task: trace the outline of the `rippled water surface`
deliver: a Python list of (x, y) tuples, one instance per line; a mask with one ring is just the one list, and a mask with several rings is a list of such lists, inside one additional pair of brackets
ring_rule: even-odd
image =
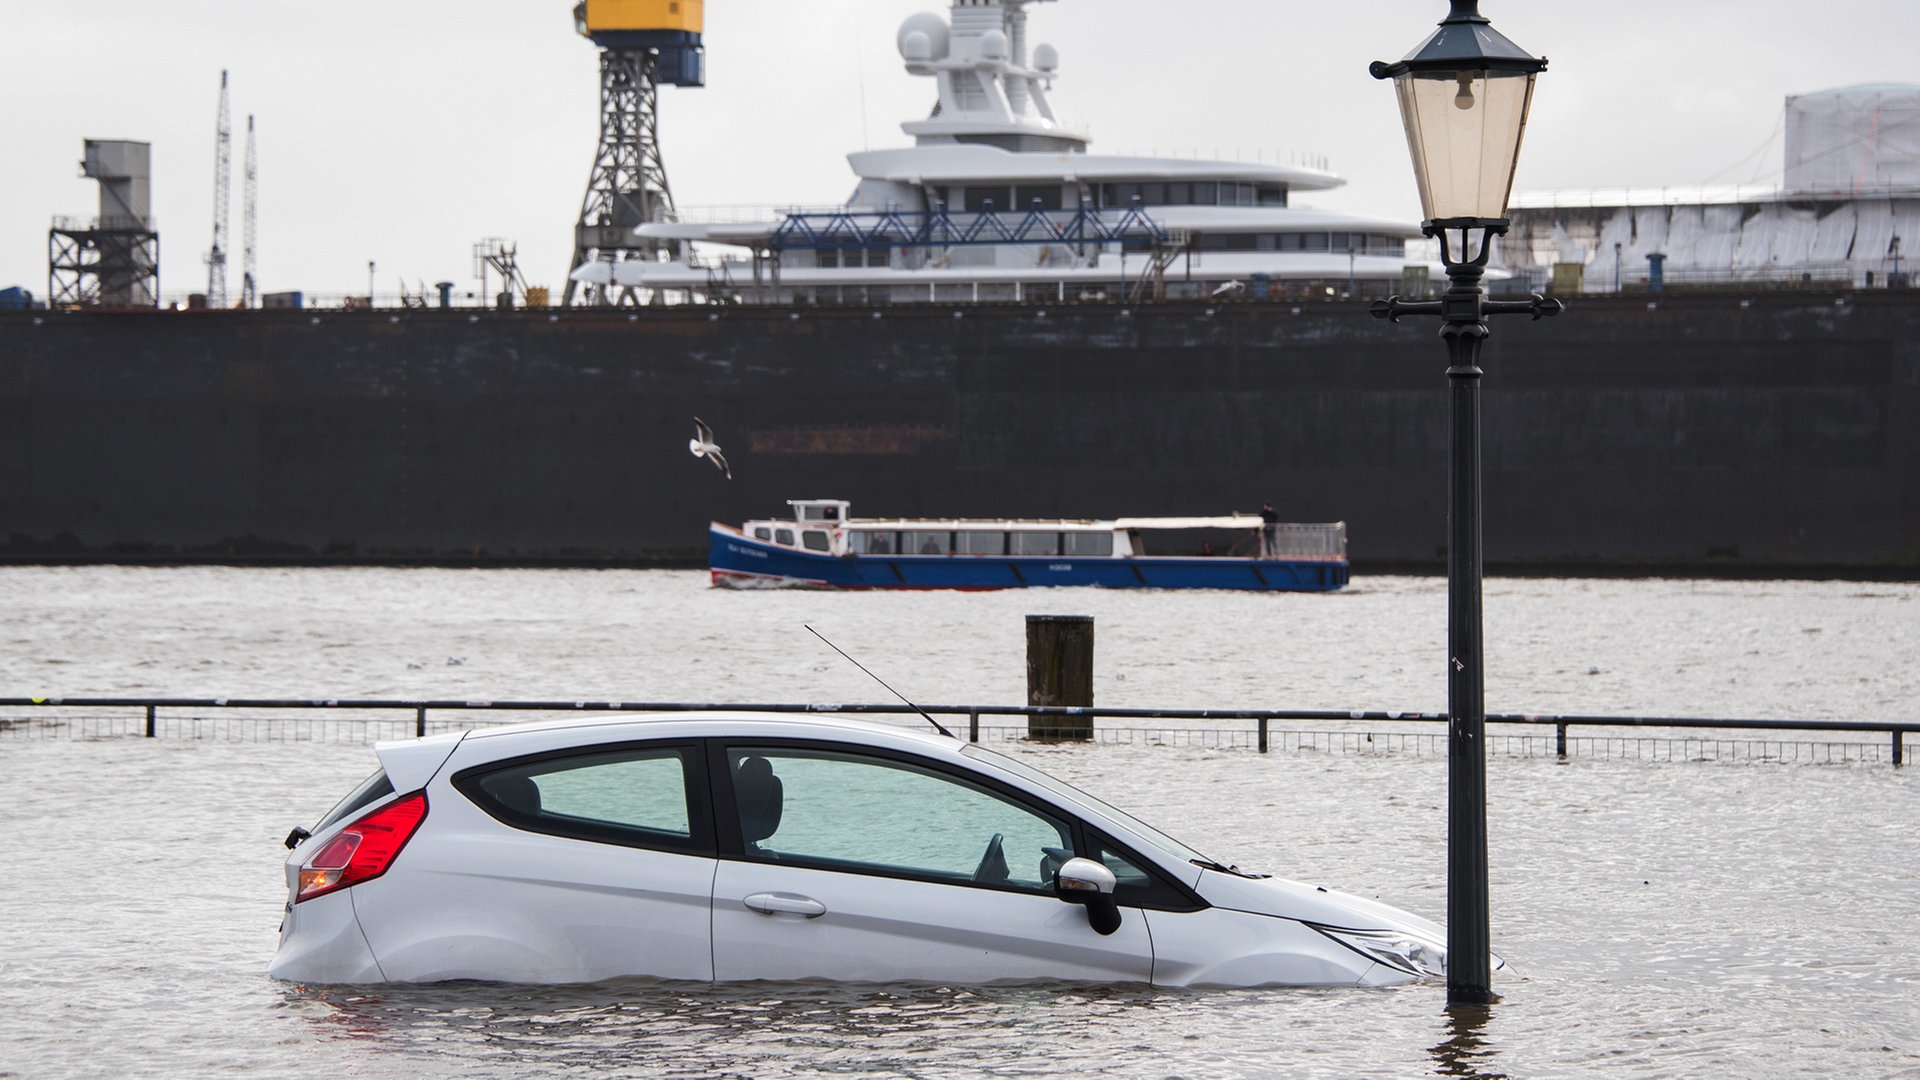
[[(1920, 1076), (1920, 877), (1916, 774), (1883, 766), (1493, 758), (1489, 765), (1495, 947), (1513, 963), (1491, 1011), (1449, 1013), (1437, 985), (1381, 991), (1160, 991), (1142, 987), (703, 985), (297, 987), (264, 978), (283, 895), (280, 839), (293, 823), (310, 823), (374, 763), (364, 745), (241, 741), (0, 739), (0, 1075), (890, 1075), (1383, 1076)], [(885, 694), (800, 628), (810, 622), (911, 696), (930, 701), (1012, 703), (1022, 699), (1025, 613), (1095, 615), (1099, 702), (1114, 705), (1441, 709), (1444, 583), (1372, 578), (1336, 595), (1255, 597), (1074, 591), (916, 596), (716, 593), (693, 573), (0, 569), (0, 695), (96, 694), (877, 701)], [(1493, 581), (1488, 588), (1489, 707), (1494, 710), (1897, 719), (1920, 690), (1920, 588), (1836, 583)], [(1432, 917), (1443, 913), (1445, 762), (1437, 758), (1107, 745), (1055, 748), (1007, 744), (1011, 752), (1133, 810), (1216, 857), (1380, 898)]]

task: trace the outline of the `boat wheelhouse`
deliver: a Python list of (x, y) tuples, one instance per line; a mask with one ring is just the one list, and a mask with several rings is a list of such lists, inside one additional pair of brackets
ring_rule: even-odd
[[(923, 11), (900, 26), (896, 42), (908, 73), (933, 80), (936, 98), (928, 116), (902, 124), (914, 145), (848, 154), (858, 185), (844, 206), (768, 212), (743, 220), (696, 220), (697, 211), (639, 225), (636, 232), (682, 254), (670, 262), (644, 258), (588, 263), (572, 275), (582, 283), (713, 301), (760, 303), (847, 303), (1100, 300), (1217, 297), (1293, 298), (1366, 287), (1401, 288), (1407, 267), (1407, 242), (1422, 237), (1415, 223), (1295, 206), (1294, 195), (1343, 185), (1319, 160), (1254, 162), (1089, 153), (1090, 137), (1057, 119), (1049, 97), (1061, 62), (1051, 45), (1028, 46), (1027, 0), (955, 0), (947, 17)], [(1438, 268), (1423, 258), (1413, 263), (1417, 274)]]
[(738, 588), (949, 589), (978, 590), (1047, 586), (1089, 586), (1119, 588), (1202, 588), (1268, 591), (1331, 591), (1346, 585), (1349, 574), (1344, 523), (1305, 524), (1270, 522), (1255, 514), (1097, 519), (1007, 519), (853, 518), (845, 500), (791, 499), (792, 517), (748, 521), (740, 528), (716, 522), (710, 526), (710, 570), (714, 586)]

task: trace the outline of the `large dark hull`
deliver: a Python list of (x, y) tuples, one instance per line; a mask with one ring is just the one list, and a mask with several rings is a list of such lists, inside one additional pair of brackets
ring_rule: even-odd
[[(1369, 319), (1360, 303), (847, 308), (517, 312), (0, 312), (0, 538), (6, 557), (701, 563), (707, 522), (765, 516), (793, 497), (832, 493), (864, 514), (1055, 517), (1248, 511), (1271, 499), (1286, 520), (1346, 520), (1356, 568), (1438, 566), (1445, 550), (1446, 354), (1428, 321), (1393, 325)], [(1920, 292), (1581, 299), (1558, 321), (1497, 320), (1485, 354), (1486, 558), (1497, 568), (1832, 571), (1912, 576), (1920, 558)], [(686, 451), (695, 414), (709, 421), (734, 468), (732, 482)]]

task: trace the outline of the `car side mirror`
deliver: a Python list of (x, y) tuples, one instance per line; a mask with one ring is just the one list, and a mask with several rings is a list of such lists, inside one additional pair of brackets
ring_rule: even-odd
[(1107, 866), (1090, 859), (1075, 857), (1064, 862), (1054, 874), (1055, 894), (1064, 901), (1086, 906), (1090, 927), (1103, 936), (1113, 934), (1121, 924), (1121, 916), (1113, 895), (1117, 883), (1115, 875)]

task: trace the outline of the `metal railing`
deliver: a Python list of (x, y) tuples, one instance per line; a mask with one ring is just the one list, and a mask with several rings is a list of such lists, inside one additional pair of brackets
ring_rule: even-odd
[(1344, 560), (1347, 556), (1347, 536), (1344, 522), (1336, 523), (1280, 523), (1267, 527), (1265, 558), (1280, 559), (1321, 560)]
[[(781, 703), (231, 698), (0, 697), (0, 738), (67, 737), (234, 738), (235, 720), (270, 740), (311, 740), (379, 727), (382, 734), (415, 736), (514, 722), (504, 714), (732, 712), (910, 717), (922, 714), (966, 719), (968, 741), (1031, 737), (1057, 741), (1134, 742), (1293, 751), (1445, 753), (1447, 737), (1445, 714), (1386, 710), (1194, 709), (973, 705), (910, 706), (887, 703)], [(1780, 760), (1848, 763), (1883, 760), (1903, 766), (1906, 737), (1920, 732), (1920, 722), (1578, 715), (1488, 714), (1486, 723), (1516, 729), (1501, 736), (1505, 752), (1529, 755), (1654, 758), (1660, 760)], [(1882, 744), (1780, 739), (1781, 734), (1877, 733), (1891, 740)], [(993, 717), (1024, 717), (1025, 725), (982, 724)], [(1275, 726), (1302, 722), (1342, 725), (1336, 729)], [(1126, 721), (1173, 721), (1164, 727), (1127, 726)], [(1703, 731), (1748, 733), (1745, 738), (1697, 735)], [(248, 712), (292, 714), (268, 717), (235, 715)], [(1440, 728), (1436, 731), (1406, 731), (1413, 725)], [(1110, 721), (1106, 726), (1086, 727), (1093, 720)], [(475, 721), (474, 714), (503, 716)]]

